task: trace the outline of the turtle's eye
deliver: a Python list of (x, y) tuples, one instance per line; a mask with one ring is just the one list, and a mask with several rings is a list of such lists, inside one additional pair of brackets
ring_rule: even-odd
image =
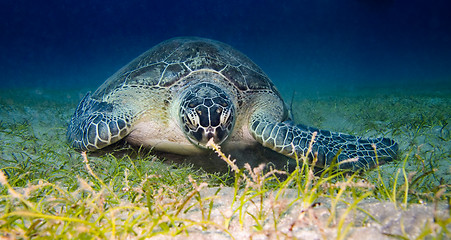
[(186, 126), (190, 129), (194, 130), (198, 130), (197, 129), (199, 125), (199, 117), (197, 113), (191, 109), (187, 109), (186, 117), (184, 117), (186, 122)]
[(225, 124), (226, 125), (230, 124), (231, 120), (232, 122), (233, 117), (231, 116), (232, 112), (231, 109), (225, 109), (223, 112), (221, 109), (220, 116), (221, 122)]
[(180, 112), (180, 116), (182, 128), (190, 141), (204, 147), (211, 138), (218, 144), (222, 143), (226, 139), (233, 128), (234, 122), (234, 105), (223, 91), (219, 88), (211, 84), (203, 83), (195, 86), (189, 91), (186, 94), (182, 99)]

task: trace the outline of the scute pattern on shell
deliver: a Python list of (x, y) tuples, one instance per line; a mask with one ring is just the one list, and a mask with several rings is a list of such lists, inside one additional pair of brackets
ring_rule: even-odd
[(128, 64), (111, 77), (93, 94), (92, 98), (99, 100), (118, 89), (126, 86), (146, 88), (152, 87), (165, 88), (170, 87), (175, 84), (181, 79), (198, 70), (210, 70), (220, 73), (240, 91), (259, 91), (261, 90), (274, 92), (279, 95), (273, 84), (258, 66), (241, 53), (227, 45), (220, 42), (198, 38), (176, 38), (164, 42), (152, 48)]

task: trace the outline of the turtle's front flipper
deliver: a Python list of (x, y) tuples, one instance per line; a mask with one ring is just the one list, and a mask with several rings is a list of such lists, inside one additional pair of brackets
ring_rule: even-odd
[(99, 149), (116, 142), (128, 134), (130, 126), (125, 120), (112, 117), (113, 108), (111, 104), (105, 102), (101, 102), (91, 98), (89, 92), (81, 101), (70, 121), (67, 132), (67, 139), (71, 146), (78, 150), (87, 151), (93, 151)]
[(390, 161), (396, 158), (398, 147), (397, 143), (390, 139), (386, 138), (365, 139), (341, 133), (336, 133), (304, 126), (302, 125), (294, 125), (288, 122), (274, 123), (256, 120), (251, 125), (251, 132), (255, 139), (264, 146), (270, 148), (287, 156), (294, 158), (296, 153), (297, 156), (305, 155), (308, 151), (309, 145), (312, 140), (313, 133), (316, 132), (311, 152), (309, 156), (311, 161), (316, 154), (317, 158), (317, 165), (322, 166), (329, 166), (335, 157), (339, 168), (344, 169), (350, 169), (354, 170), (371, 168), (379, 162)]

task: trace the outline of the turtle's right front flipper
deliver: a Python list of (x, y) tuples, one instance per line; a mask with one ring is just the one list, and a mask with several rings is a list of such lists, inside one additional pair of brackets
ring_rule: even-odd
[(124, 120), (116, 117), (112, 117), (113, 107), (111, 104), (105, 102), (101, 102), (91, 98), (90, 93), (88, 93), (82, 100), (76, 110), (70, 121), (67, 132), (67, 139), (71, 146), (78, 150), (85, 151), (93, 151), (104, 147), (118, 141), (127, 135), (131, 125)]
[[(335, 157), (339, 168), (356, 170), (374, 167), (378, 162), (389, 161), (396, 158), (398, 147), (397, 143), (390, 139), (386, 138), (365, 139), (341, 133), (337, 133), (299, 125), (294, 125), (288, 122), (275, 123), (263, 121), (254, 121), (251, 125), (251, 132), (254, 138), (264, 146), (270, 148), (287, 156), (293, 158), (295, 155), (300, 156), (308, 154), (309, 144), (313, 141), (312, 148), (309, 157), (311, 161), (315, 155), (317, 158), (317, 164), (321, 166), (329, 166)], [(316, 131), (316, 137), (312, 137)]]

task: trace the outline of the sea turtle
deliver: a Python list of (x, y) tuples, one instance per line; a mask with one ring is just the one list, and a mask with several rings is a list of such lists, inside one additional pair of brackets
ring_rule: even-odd
[(211, 138), (224, 149), (243, 149), (258, 144), (292, 158), (305, 154), (311, 141), (313, 143), (310, 158), (317, 157), (319, 166), (327, 166), (335, 159), (340, 163), (339, 168), (357, 169), (373, 167), (378, 160), (385, 161), (393, 159), (397, 152), (397, 145), (393, 140), (386, 138), (367, 139), (295, 124), (291, 121), (287, 107), (273, 83), (262, 70), (247, 57), (230, 46), (217, 41), (202, 38), (186, 37), (167, 40), (150, 49), (126, 65), (105, 81), (92, 95), (88, 93), (81, 101), (70, 121), (66, 137), (73, 148), (83, 151), (95, 151), (125, 138), (130, 144), (153, 148), (159, 151), (185, 155), (194, 155), (209, 151), (205, 145)]

